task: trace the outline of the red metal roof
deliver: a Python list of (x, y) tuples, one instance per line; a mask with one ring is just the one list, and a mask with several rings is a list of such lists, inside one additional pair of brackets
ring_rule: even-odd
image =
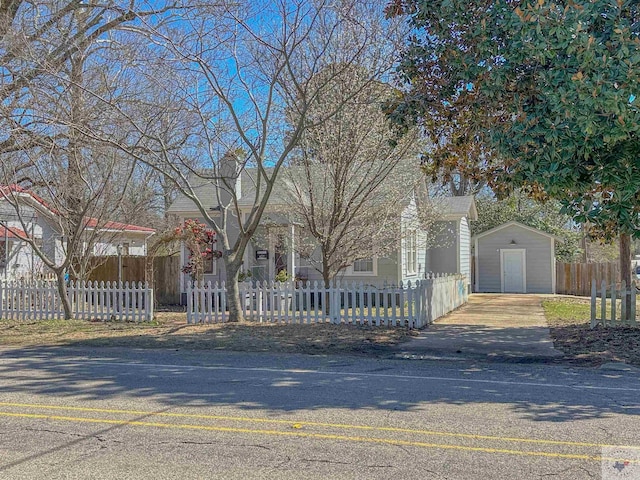
[[(127, 224), (119, 222), (110, 221), (106, 221), (103, 225), (99, 225), (99, 221), (89, 216), (86, 220), (86, 227), (94, 229), (97, 227), (101, 229), (123, 231), (128, 232), (151, 233), (155, 233), (155, 229), (131, 224)], [(0, 196), (7, 198), (10, 193), (20, 193), (28, 195), (41, 205), (54, 214), (59, 216), (59, 213), (56, 209), (51, 207), (46, 201), (36, 194), (19, 186), (20, 185), (12, 184), (14, 185), (0, 186)]]
[[(155, 230), (151, 228), (128, 224), (123, 223), (119, 222), (108, 221), (99, 227), (100, 228), (111, 230), (118, 230), (132, 232), (136, 232), (155, 233)], [(98, 224), (98, 220), (94, 218), (88, 218), (86, 225), (89, 228), (95, 228)]]
[(0, 240), (4, 240), (5, 238), (14, 239), (24, 239), (28, 238), (28, 234), (21, 229), (13, 227), (6, 228), (0, 225)]

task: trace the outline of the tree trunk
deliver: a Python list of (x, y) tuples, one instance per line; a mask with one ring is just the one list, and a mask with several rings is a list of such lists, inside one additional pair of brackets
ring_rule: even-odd
[[(631, 236), (627, 233), (622, 233), (620, 236), (620, 280), (624, 282), (627, 285), (627, 289), (621, 301), (625, 302), (625, 310), (628, 316), (631, 314), (631, 288), (635, 288), (633, 285), (633, 281), (631, 277)], [(621, 320), (628, 320), (628, 318), (624, 318)]]
[(72, 312), (72, 307), (67, 294), (67, 286), (66, 284), (64, 270), (60, 269), (62, 270), (56, 271), (57, 288), (62, 304), (64, 312), (64, 316), (65, 320), (69, 320), (73, 319)]
[(231, 261), (225, 258), (226, 284), (226, 300), (229, 313), (229, 322), (240, 322), (244, 321), (244, 310), (241, 302), (238, 283), (241, 264), (241, 262)]
[[(631, 255), (631, 239), (629, 234), (624, 233), (620, 235), (619, 242), (619, 251), (620, 273), (621, 281), (625, 282), (628, 292), (632, 288), (634, 288), (632, 278)], [(625, 309), (628, 316), (631, 311), (631, 295), (625, 293), (622, 301), (626, 302)]]
[(330, 304), (331, 302), (330, 294), (328, 290), (330, 288), (331, 280), (330, 274), (328, 266), (328, 260), (326, 256), (325, 256), (323, 251), (323, 266), (322, 273), (324, 284), (325, 289), (327, 289), (323, 299), (323, 310), (326, 316), (329, 316), (331, 312)]

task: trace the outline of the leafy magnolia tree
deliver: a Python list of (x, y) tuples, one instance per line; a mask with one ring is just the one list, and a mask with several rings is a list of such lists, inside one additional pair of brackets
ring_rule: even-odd
[(590, 222), (592, 231), (604, 237), (620, 236), (622, 277), (630, 282), (629, 235), (639, 236), (640, 186), (639, 142), (640, 116), (637, 97), (640, 83), (640, 4), (630, 0), (519, 1), (511, 0), (458, 2), (447, 1), (421, 2), (413, 1), (395, 1), (391, 7), (409, 14), (414, 28), (420, 33), (407, 50), (402, 68), (413, 88), (423, 61), (435, 55), (449, 73), (453, 90), (469, 89), (479, 94), (481, 108), (487, 108), (499, 122), (487, 121), (487, 137), (500, 153), (504, 167), (498, 186), (526, 186), (534, 196), (549, 196), (561, 200), (564, 210), (578, 222)]
[[(388, 107), (391, 118), (399, 125), (405, 128), (415, 125), (420, 127), (427, 141), (422, 156), (422, 168), (434, 185), (441, 184), (454, 196), (472, 195), (481, 191), (485, 186), (494, 184), (494, 175), (500, 164), (499, 156), (487, 138), (489, 124), (499, 119), (489, 100), (472, 84), (466, 81), (467, 70), (473, 66), (473, 62), (462, 62), (450, 61), (450, 57), (456, 59), (462, 53), (468, 57), (482, 58), (478, 39), (469, 36), (465, 33), (472, 27), (480, 28), (487, 2), (427, 2), (397, 0), (389, 3), (385, 12), (390, 16), (410, 14), (409, 23), (412, 28), (398, 68), (398, 79), (408, 86)], [(456, 11), (450, 20), (440, 18), (441, 9), (449, 8)]]
[(494, 182), (494, 177), (499, 165), (496, 153), (484, 139), (487, 132), (485, 121), (487, 114), (475, 104), (476, 96), (469, 92), (460, 92), (447, 101), (437, 100), (431, 103), (426, 114), (420, 112), (420, 118), (416, 118), (417, 123), (422, 124), (422, 130), (429, 141), (422, 155), (422, 169), (434, 185), (440, 184), (445, 187), (450, 195), (455, 196), (475, 195)]
[(400, 236), (399, 217), (403, 205), (407, 205), (413, 196), (413, 186), (418, 178), (417, 159), (419, 143), (415, 128), (400, 138), (383, 111), (383, 106), (394, 92), (388, 84), (369, 82), (370, 74), (364, 67), (355, 67), (336, 74), (332, 71), (322, 72), (315, 81), (325, 84), (322, 90), (309, 107), (305, 121), (309, 125), (301, 136), (297, 150), (299, 155), (284, 174), (284, 198), (292, 215), (300, 224), (306, 238), (317, 246), (320, 255), (314, 255), (310, 249), (306, 257), (323, 276), (325, 287), (341, 271), (359, 259), (383, 256), (396, 246)]

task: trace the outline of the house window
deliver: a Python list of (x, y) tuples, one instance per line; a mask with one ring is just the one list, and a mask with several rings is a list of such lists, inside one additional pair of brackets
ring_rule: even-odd
[(122, 246), (122, 255), (125, 256), (129, 256), (130, 254), (130, 244), (128, 243), (123, 243)]
[(369, 257), (364, 259), (356, 260), (353, 265), (353, 273), (373, 273), (373, 258)]
[(407, 274), (412, 275), (416, 274), (417, 268), (417, 231), (413, 230), (408, 232), (406, 240), (406, 256)]
[(358, 276), (373, 276), (377, 275), (377, 257), (370, 257), (357, 260), (350, 266), (345, 270), (345, 275)]
[(215, 259), (211, 258), (206, 258), (204, 261), (203, 269), (203, 273), (206, 274), (216, 274), (216, 266)]
[[(208, 255), (203, 258), (203, 273), (206, 274), (213, 275), (217, 274), (216, 265), (216, 258), (213, 253)], [(210, 247), (212, 252), (214, 251), (213, 249), (214, 245), (212, 244)]]
[(3, 241), (1, 241), (0, 244), (0, 268), (5, 268), (6, 266), (6, 248), (7, 244)]

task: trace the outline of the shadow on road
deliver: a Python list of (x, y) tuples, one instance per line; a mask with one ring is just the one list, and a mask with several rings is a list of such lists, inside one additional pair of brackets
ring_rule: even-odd
[[(99, 400), (121, 397), (130, 399), (149, 398), (169, 408), (176, 406), (232, 406), (246, 410), (259, 409), (285, 412), (320, 409), (376, 409), (382, 411), (404, 411), (426, 409), (433, 405), (505, 404), (522, 418), (546, 422), (562, 422), (603, 417), (613, 414), (636, 416), (640, 413), (639, 395), (640, 383), (628, 384), (620, 378), (611, 378), (591, 372), (555, 368), (547, 369), (460, 363), (446, 368), (434, 363), (432, 369), (407, 361), (387, 361), (365, 360), (355, 357), (311, 357), (251, 354), (119, 349), (51, 348), (38, 347), (0, 351), (0, 402), (5, 394), (34, 394), (72, 401)], [(610, 390), (576, 390), (570, 385), (603, 380)]]

